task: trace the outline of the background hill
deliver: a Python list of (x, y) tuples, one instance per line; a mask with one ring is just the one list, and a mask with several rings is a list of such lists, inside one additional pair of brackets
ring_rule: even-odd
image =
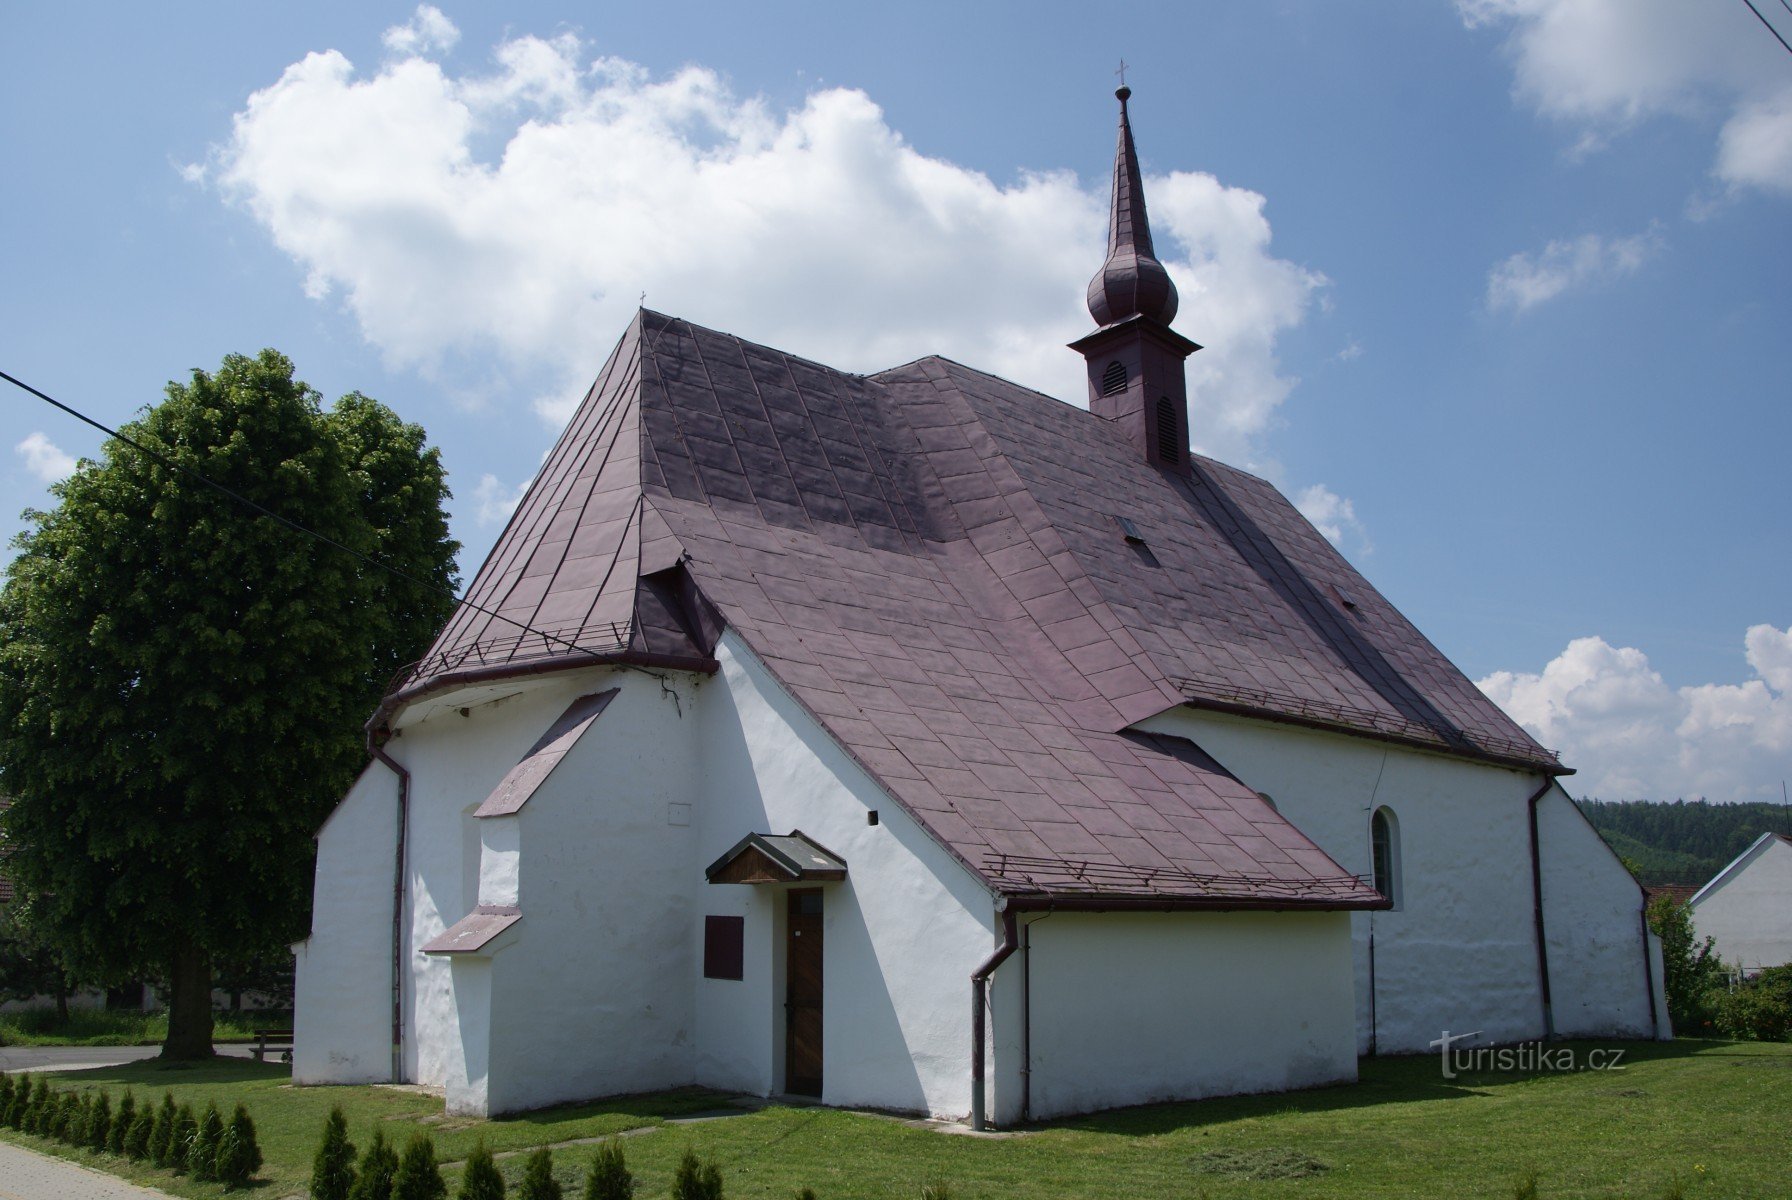
[(1792, 837), (1792, 817), (1783, 805), (1759, 803), (1714, 804), (1704, 800), (1666, 802), (1581, 800), (1576, 803), (1610, 846), (1633, 866), (1643, 884), (1653, 886), (1669, 884), (1702, 885), (1764, 833), (1772, 830)]

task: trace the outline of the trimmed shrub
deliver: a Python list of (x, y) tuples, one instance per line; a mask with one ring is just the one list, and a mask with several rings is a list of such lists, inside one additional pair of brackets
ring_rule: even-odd
[(920, 1190), (920, 1200), (952, 1200), (952, 1193), (948, 1184), (940, 1179), (923, 1185)]
[(164, 1099), (154, 1114), (152, 1128), (147, 1144), (147, 1152), (150, 1163), (159, 1168), (173, 1167), (175, 1161), (174, 1146), (175, 1124), (177, 1120), (177, 1110), (171, 1092), (165, 1092)]
[(505, 1184), (491, 1153), (482, 1138), (467, 1158), (456, 1200), (504, 1200)]
[(134, 1096), (128, 1087), (121, 1100), (107, 1138), (106, 1150), (114, 1154), (123, 1155), (125, 1140), (136, 1115)]
[(108, 1147), (114, 1121), (108, 1093), (102, 1088), (88, 1110), (84, 1142), (88, 1148), (97, 1152), (104, 1152)]
[(176, 1111), (170, 1145), (170, 1164), (177, 1173), (190, 1169), (193, 1145), (198, 1136), (199, 1126), (190, 1104), (182, 1103)]
[(15, 1086), (15, 1082), (12, 1076), (0, 1071), (0, 1119), (4, 1119), (4, 1114), (10, 1109)]
[(562, 1188), (553, 1176), (551, 1151), (544, 1146), (530, 1153), (517, 1194), (517, 1200), (562, 1200)]
[(186, 1161), (187, 1171), (193, 1180), (203, 1182), (215, 1181), (218, 1150), (224, 1131), (224, 1124), (221, 1112), (214, 1101), (209, 1103), (188, 1146)]
[(64, 1142), (76, 1141), (79, 1137), (79, 1126), (84, 1120), (85, 1097), (69, 1092), (59, 1096), (50, 1120), (49, 1135)]
[(311, 1200), (348, 1200), (355, 1183), (354, 1157), (355, 1148), (348, 1138), (346, 1118), (340, 1106), (334, 1106), (326, 1119), (322, 1141), (314, 1158), (309, 1194)]
[(620, 1139), (612, 1138), (598, 1147), (587, 1176), (583, 1200), (634, 1200), (634, 1180), (627, 1167)]
[(672, 1187), (672, 1200), (722, 1200), (723, 1188), (720, 1172), (713, 1163), (700, 1163), (693, 1151), (687, 1149), (675, 1172)]
[(0, 1122), (11, 1128), (18, 1129), (22, 1127), (23, 1117), (31, 1097), (32, 1079), (29, 1073), (22, 1073), (13, 1080), (5, 1109), (0, 1112)]
[(58, 1096), (41, 1076), (34, 1089), (25, 1124), (25, 1131), (40, 1136), (47, 1136), (49, 1129), (53, 1122), (58, 1103)]
[(229, 1190), (247, 1185), (263, 1162), (253, 1121), (242, 1104), (238, 1103), (229, 1122), (224, 1126), (215, 1154), (214, 1177)]
[(391, 1200), (395, 1174), (399, 1164), (396, 1153), (386, 1144), (382, 1133), (376, 1126), (372, 1141), (360, 1160), (356, 1179), (350, 1194), (350, 1200)]
[(427, 1136), (418, 1132), (409, 1139), (392, 1180), (392, 1200), (446, 1200), (446, 1186), (438, 1167), (432, 1140)]
[(804, 1187), (793, 1193), (793, 1200), (818, 1200), (816, 1193), (812, 1188)]
[(152, 1109), (148, 1106), (135, 1113), (129, 1127), (125, 1132), (120, 1152), (130, 1161), (143, 1161), (149, 1157), (149, 1149), (155, 1122), (155, 1117)]

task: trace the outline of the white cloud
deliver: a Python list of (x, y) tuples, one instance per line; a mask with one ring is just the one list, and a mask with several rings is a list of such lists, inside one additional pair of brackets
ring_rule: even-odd
[(1520, 313), (1554, 298), (1571, 289), (1617, 280), (1634, 274), (1665, 245), (1658, 228), (1653, 228), (1629, 237), (1609, 238), (1589, 233), (1573, 239), (1551, 241), (1540, 253), (1516, 253), (1496, 266), (1489, 274), (1486, 299), (1489, 310), (1509, 309)]
[(1545, 744), (1561, 750), (1565, 762), (1581, 772), (1569, 782), (1574, 793), (1608, 799), (1668, 799), (1701, 796), (1717, 801), (1775, 798), (1792, 765), (1792, 631), (1764, 624), (1751, 627), (1745, 637), (1746, 657), (1755, 677), (1742, 683), (1670, 687), (1638, 648), (1615, 648), (1597, 636), (1575, 639), (1538, 674), (1498, 672), (1479, 682), (1481, 689)]
[[(660, 80), (620, 58), (591, 59), (578, 39), (523, 37), (499, 45), (490, 73), (455, 75), (411, 52), (363, 76), (337, 51), (311, 54), (250, 99), (213, 157), (211, 177), (303, 268), (310, 296), (339, 295), (369, 340), (395, 363), (440, 376), (451, 361), (495, 353), (549, 421), (563, 420), (645, 291), (649, 306), (853, 370), (882, 369), (927, 353), (940, 353), (1079, 402), (1083, 375), (1064, 343), (1089, 330), (1081, 296), (1103, 253), (1108, 183), (1059, 172), (1025, 173), (1010, 185), (910, 147), (862, 91), (818, 89), (792, 112), (734, 95), (717, 73), (694, 65)], [(1302, 321), (1324, 278), (1272, 254), (1264, 197), (1199, 174), (1179, 173), (1147, 181), (1161, 249), (1184, 297), (1181, 326), (1210, 347), (1190, 361), (1197, 441), (1205, 451), (1244, 460), (1293, 384), (1276, 361), (1276, 337)]]
[(1351, 500), (1341, 496), (1322, 484), (1314, 484), (1301, 491), (1295, 499), (1295, 507), (1333, 544), (1342, 547), (1348, 534), (1363, 552), (1373, 549), (1369, 544), (1366, 531), (1358, 518)]
[(1458, 0), (1458, 10), (1469, 27), (1495, 26), (1507, 31), (1506, 47), (1514, 66), (1516, 96), (1540, 112), (1573, 125), (1578, 131), (1577, 150), (1595, 149), (1630, 125), (1661, 114), (1701, 120), (1714, 114), (1722, 124), (1712, 174), (1728, 188), (1760, 187), (1792, 194), (1792, 87), (1787, 86), (1784, 51), (1743, 5), (1689, 3), (1685, 0)]
[(528, 489), (530, 481), (525, 481), (513, 488), (506, 488), (497, 477), (488, 472), (481, 476), (473, 491), (476, 521), (484, 528), (505, 522)]
[(434, 51), (448, 51), (459, 41), (460, 31), (441, 10), (432, 5), (422, 4), (417, 7), (410, 22), (388, 28), (382, 36), (382, 42), (390, 50), (399, 55), (425, 55)]
[(42, 431), (32, 433), (15, 445), (14, 452), (23, 458), (27, 470), (45, 485), (61, 480), (73, 472), (77, 465), (77, 460), (57, 446)]

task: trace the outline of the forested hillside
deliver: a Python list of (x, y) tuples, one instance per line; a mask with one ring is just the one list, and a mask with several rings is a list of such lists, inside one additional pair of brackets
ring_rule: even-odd
[(1645, 885), (1681, 884), (1702, 885), (1765, 832), (1772, 831), (1792, 836), (1792, 819), (1783, 805), (1758, 803), (1714, 804), (1704, 800), (1663, 802), (1582, 800), (1576, 803), (1612, 848), (1633, 865)]

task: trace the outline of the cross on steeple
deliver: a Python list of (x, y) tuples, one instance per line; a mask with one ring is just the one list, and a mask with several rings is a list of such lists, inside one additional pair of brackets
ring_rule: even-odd
[(1119, 77), (1120, 85), (1123, 89), (1126, 85), (1125, 74), (1127, 69), (1127, 65), (1122, 57), (1120, 61), (1118, 70), (1114, 73)]

